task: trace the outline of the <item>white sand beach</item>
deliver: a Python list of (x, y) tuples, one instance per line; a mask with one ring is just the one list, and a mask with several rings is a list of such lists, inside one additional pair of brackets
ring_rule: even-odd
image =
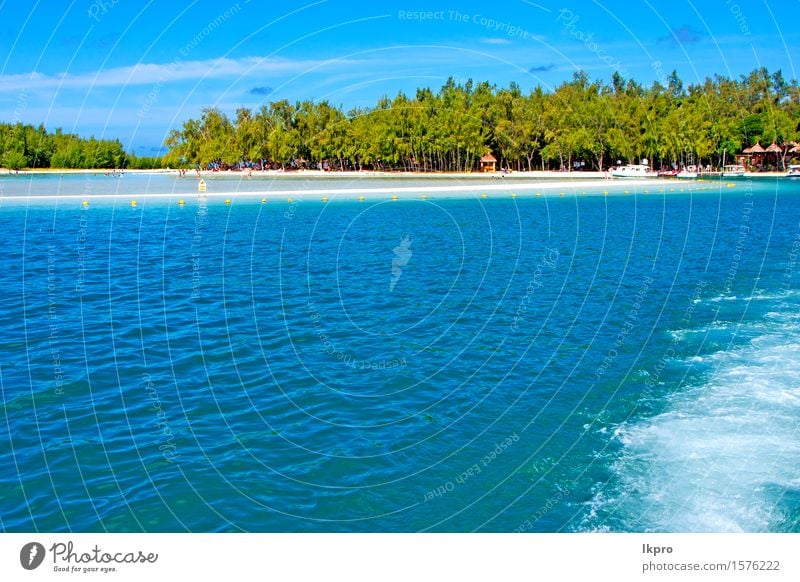
[[(313, 179), (317, 178), (332, 179), (355, 179), (369, 177), (387, 179), (421, 179), (425, 180), (470, 179), (480, 180), (527, 179), (565, 180), (565, 181), (594, 179), (601, 180), (608, 180), (608, 173), (596, 171), (580, 171), (568, 172), (535, 170), (531, 171), (514, 171), (507, 174), (500, 172), (463, 172), (459, 173), (409, 172), (395, 171), (389, 172), (366, 170), (361, 171), (283, 170), (253, 170), (252, 172), (227, 170), (221, 171), (201, 170), (198, 175), (197, 170), (189, 170), (184, 179), (223, 177), (250, 179), (266, 178), (271, 179)], [(4, 169), (0, 174), (0, 179), (4, 174), (17, 175), (41, 174), (46, 175), (79, 175), (84, 174), (103, 175), (110, 174), (113, 170), (97, 169), (73, 169), (39, 168), (16, 171)], [(135, 169), (115, 170), (116, 174), (157, 175), (178, 175), (178, 169)], [(746, 172), (744, 178), (772, 178), (786, 176), (784, 171), (778, 172)], [(720, 177), (711, 175), (707, 177)]]
[(205, 179), (206, 191), (198, 191), (199, 180), (195, 177), (176, 178), (173, 183), (181, 185), (181, 190), (161, 188), (131, 188), (134, 184), (113, 183), (118, 189), (99, 190), (96, 185), (77, 192), (23, 194), (19, 190), (0, 196), (1, 201), (42, 200), (134, 200), (161, 199), (190, 201), (197, 198), (224, 200), (305, 201), (367, 200), (371, 201), (406, 200), (531, 198), (541, 196), (555, 196), (663, 194), (730, 188), (737, 186), (737, 181), (714, 179), (699, 180), (651, 179), (586, 179), (586, 173), (578, 174), (583, 180), (568, 179), (562, 174), (556, 179), (540, 176), (512, 179), (473, 180), (446, 174), (447, 181), (437, 178), (429, 179), (428, 175), (406, 175), (404, 180), (385, 180), (383, 175), (366, 176), (358, 173), (350, 178), (350, 183), (327, 180), (300, 181), (296, 180), (276, 181), (258, 180), (249, 181), (246, 177), (236, 176), (231, 179)]

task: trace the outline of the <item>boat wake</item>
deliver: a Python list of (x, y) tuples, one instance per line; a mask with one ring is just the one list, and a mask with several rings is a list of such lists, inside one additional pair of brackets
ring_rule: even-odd
[(701, 356), (686, 354), (686, 366), (695, 365), (699, 358), (709, 369), (702, 382), (679, 388), (667, 398), (662, 413), (618, 426), (613, 437), (622, 450), (609, 461), (613, 476), (610, 482), (596, 487), (584, 529), (603, 531), (728, 532), (800, 532), (800, 332), (800, 321), (783, 301), (780, 309), (770, 310), (746, 345)]

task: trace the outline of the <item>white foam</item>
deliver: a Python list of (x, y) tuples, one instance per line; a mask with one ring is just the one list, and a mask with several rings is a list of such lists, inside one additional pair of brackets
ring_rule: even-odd
[(719, 295), (721, 296), (717, 296), (710, 298), (709, 297), (709, 301), (716, 303), (716, 302), (725, 301), (734, 301), (738, 300), (737, 296), (733, 295)]
[(800, 478), (800, 338), (793, 322), (762, 335), (745, 347), (714, 354), (714, 370), (703, 385), (686, 389), (672, 397), (665, 412), (649, 419), (621, 426), (615, 434), (624, 449), (612, 467), (617, 477), (613, 489), (594, 501), (602, 504), (610, 522), (621, 521), (623, 528), (635, 531), (740, 532), (774, 531), (785, 518), (780, 502), (784, 491), (797, 488)]
[(683, 341), (687, 336), (691, 336), (696, 334), (701, 335), (706, 335), (710, 333), (727, 331), (739, 327), (741, 324), (733, 322), (717, 320), (703, 327), (672, 330), (668, 333), (677, 341)]
[(705, 301), (716, 303), (724, 301), (742, 301), (746, 302), (757, 301), (770, 301), (800, 297), (800, 290), (794, 289), (788, 289), (775, 292), (770, 292), (758, 289), (752, 295), (741, 297), (734, 295), (724, 294), (706, 298), (701, 298), (693, 299), (693, 303), (699, 303)]

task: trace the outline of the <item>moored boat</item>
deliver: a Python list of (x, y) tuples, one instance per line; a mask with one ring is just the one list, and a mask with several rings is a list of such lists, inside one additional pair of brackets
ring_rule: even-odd
[(649, 166), (647, 159), (642, 159), (640, 164), (631, 164), (615, 167), (612, 171), (612, 177), (635, 178), (645, 178), (656, 177), (657, 175)]
[(789, 165), (788, 168), (789, 168), (787, 172), (786, 177), (793, 178), (800, 178), (800, 165)]
[(722, 176), (727, 178), (744, 177), (745, 175), (745, 170), (744, 166), (740, 165), (727, 165), (723, 167)]

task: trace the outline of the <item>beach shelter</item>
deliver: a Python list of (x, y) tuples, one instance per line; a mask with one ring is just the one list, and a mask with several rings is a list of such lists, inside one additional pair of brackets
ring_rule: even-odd
[(748, 155), (757, 154), (762, 154), (767, 151), (762, 147), (758, 141), (756, 144), (743, 150), (743, 153)]
[(760, 166), (762, 161), (762, 155), (767, 151), (760, 145), (759, 141), (754, 145), (744, 149), (741, 153), (748, 155), (751, 160), (748, 165), (753, 166)]
[(777, 167), (783, 156), (783, 151), (780, 146), (774, 142), (766, 148), (766, 154), (773, 155), (775, 156), (775, 166)]
[(489, 152), (480, 159), (480, 172), (495, 172), (496, 170), (497, 159)]
[(786, 158), (788, 157), (792, 159), (796, 158), (798, 153), (800, 155), (800, 145), (795, 141), (791, 141), (783, 144), (783, 149), (787, 152), (783, 156), (783, 165), (786, 166)]

